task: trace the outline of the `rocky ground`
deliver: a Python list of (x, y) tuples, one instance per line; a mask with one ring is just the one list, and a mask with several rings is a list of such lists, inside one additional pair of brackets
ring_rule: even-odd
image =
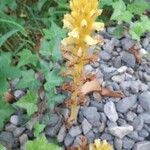
[[(88, 143), (93, 142), (94, 139), (98, 138), (102, 139), (106, 139), (109, 143), (113, 145), (115, 150), (150, 150), (150, 57), (148, 53), (150, 50), (150, 33), (147, 34), (142, 38), (140, 43), (136, 44), (136, 47), (139, 48), (143, 57), (141, 64), (138, 64), (133, 54), (129, 53), (128, 51), (135, 43), (127, 34), (124, 38), (119, 39), (112, 37), (111, 34), (113, 28), (108, 28), (107, 31), (101, 33), (105, 40), (100, 55), (100, 61), (92, 64), (87, 65), (85, 68), (86, 72), (90, 72), (96, 73), (97, 77), (103, 81), (103, 86), (115, 90), (120, 90), (124, 93), (125, 97), (123, 99), (119, 99), (106, 97), (101, 97), (98, 93), (94, 93), (88, 96), (86, 105), (81, 107), (79, 113), (78, 117), (77, 124), (73, 126), (68, 130), (65, 127), (64, 120), (69, 116), (69, 109), (60, 107), (62, 108), (56, 107), (57, 113), (50, 113), (51, 117), (47, 123), (47, 126), (44, 131), (49, 140), (52, 138), (56, 137), (59, 142), (66, 147), (69, 147), (76, 144), (80, 143), (80, 136), (85, 135), (88, 139)], [(32, 120), (28, 124), (24, 124), (26, 119), (22, 111), (18, 110), (10, 119), (9, 123), (6, 124), (4, 131), (0, 133), (0, 141), (3, 141), (3, 143), (8, 144), (16, 150), (21, 143), (21, 150), (23, 150), (24, 145), (27, 140), (33, 138), (32, 127)], [(17, 99), (21, 97), (25, 94), (23, 91), (17, 90), (14, 94)], [(47, 116), (45, 116), (44, 120)]]

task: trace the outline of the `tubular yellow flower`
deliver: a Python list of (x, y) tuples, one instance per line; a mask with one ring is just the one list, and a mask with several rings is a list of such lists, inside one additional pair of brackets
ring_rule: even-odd
[(96, 38), (92, 37), (92, 34), (94, 30), (99, 31), (103, 29), (104, 28), (104, 24), (99, 22), (95, 22), (96, 18), (102, 13), (102, 10), (98, 9), (98, 0), (70, 0), (70, 4), (71, 12), (70, 14), (66, 14), (63, 19), (64, 27), (68, 29), (68, 37), (62, 40), (62, 52), (65, 59), (67, 59), (67, 69), (64, 74), (70, 74), (68, 75), (72, 77), (72, 82), (67, 86), (64, 88), (72, 93), (69, 104), (70, 110), (70, 116), (67, 121), (70, 126), (74, 123), (75, 123), (79, 108), (79, 104), (83, 102), (83, 98), (84, 96), (79, 92), (81, 92), (81, 88), (84, 84), (85, 83), (84, 78), (84, 66), (91, 61), (92, 56), (89, 56), (88, 51), (89, 46), (94, 45), (100, 42)]
[(96, 139), (93, 144), (90, 144), (89, 146), (89, 150), (112, 150), (112, 146), (109, 144), (108, 144), (106, 140), (102, 141), (100, 139)]

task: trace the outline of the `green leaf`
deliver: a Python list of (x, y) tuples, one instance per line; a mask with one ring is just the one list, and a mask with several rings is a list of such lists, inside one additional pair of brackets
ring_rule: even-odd
[(27, 95), (23, 97), (17, 102), (16, 101), (15, 105), (21, 108), (23, 108), (28, 112), (26, 113), (30, 116), (38, 110), (37, 105), (38, 96), (37, 95), (35, 92), (28, 91)]
[(57, 61), (61, 59), (62, 58), (61, 56), (60, 47), (61, 39), (65, 36), (66, 32), (55, 24), (56, 23), (52, 22), (51, 27), (48, 31), (48, 29), (44, 29), (43, 31), (45, 36), (44, 35), (44, 39), (41, 42), (40, 50), (40, 54), (42, 54), (44, 56), (51, 56), (52, 60)]
[(46, 94), (46, 96), (48, 100), (47, 102), (48, 108), (53, 109), (56, 104), (61, 103), (63, 102), (66, 97), (64, 96), (66, 95), (55, 94), (55, 93), (51, 91), (51, 92)]
[(61, 148), (56, 145), (52, 143), (48, 143), (48, 142), (44, 135), (43, 135), (39, 137), (33, 141), (28, 141), (25, 147), (26, 147), (26, 150), (62, 150), (62, 148)]
[(16, 1), (15, 0), (11, 1), (13, 0), (0, 0), (0, 9), (1, 11), (5, 11), (9, 8), (13, 10), (15, 10), (17, 7)]
[(25, 35), (23, 36), (27, 36), (27, 34), (25, 28), (23, 26), (12, 20), (4, 19), (0, 18), (0, 23), (3, 23), (7, 25), (13, 26), (17, 29), (23, 34)]
[(149, 29), (150, 25), (150, 21), (148, 17), (146, 16), (142, 16), (141, 21), (137, 21), (132, 24), (129, 32), (131, 35), (133, 39), (140, 41), (140, 36), (142, 36), (146, 31), (150, 31), (150, 27)]
[(17, 68), (13, 66), (11, 66), (11, 54), (9, 53), (0, 53), (0, 94), (2, 94), (7, 91), (8, 85), (9, 85), (7, 81), (7, 79), (12, 79), (17, 78), (21, 76), (21, 71)]
[(141, 15), (139, 14), (142, 14), (145, 10), (150, 8), (150, 3), (149, 3), (144, 0), (134, 0), (132, 3), (127, 6), (127, 10), (131, 12), (132, 13)]
[(37, 123), (34, 125), (34, 136), (37, 137), (38, 137), (45, 127), (45, 125)]
[(17, 89), (24, 89), (28, 88), (32, 90), (34, 90), (38, 89), (38, 88), (40, 85), (39, 79), (38, 81), (35, 77), (35, 72), (32, 70), (25, 70), (27, 71), (22, 71), (22, 77), (19, 81), (16, 86)]
[(0, 97), (0, 112), (1, 116), (0, 123), (0, 129), (1, 131), (4, 125), (5, 121), (7, 121), (7, 120), (10, 116), (10, 115), (14, 113), (14, 109), (11, 105), (7, 103), (2, 99)]
[(7, 150), (4, 146), (0, 145), (0, 150)]
[(122, 15), (122, 11), (123, 13), (126, 9), (126, 6), (123, 0), (119, 0), (115, 2), (114, 2), (112, 6), (114, 10), (112, 16), (111, 15), (111, 20), (117, 20), (120, 15)]
[(8, 38), (9, 38), (13, 35), (19, 31), (16, 29), (14, 29), (10, 31), (0, 37), (0, 47), (6, 42)]
[(31, 64), (36, 67), (38, 60), (36, 54), (33, 54), (30, 50), (26, 49), (24, 49), (19, 53), (18, 54), (20, 57), (19, 64), (18, 62), (18, 67), (25, 66), (23, 65)]
[(108, 6), (112, 6), (113, 2), (113, 0), (102, 0), (100, 1), (99, 2), (101, 7)]
[(59, 74), (60, 70), (55, 68), (56, 69), (54, 69), (47, 74), (46, 77), (47, 82), (46, 83), (44, 86), (45, 88), (45, 90), (50, 91), (57, 86), (58, 86), (63, 83), (63, 78), (59, 76)]
[(123, 36), (124, 30), (123, 25), (120, 25), (116, 26), (116, 27), (114, 31), (113, 30), (113, 35), (117, 38), (121, 38)]

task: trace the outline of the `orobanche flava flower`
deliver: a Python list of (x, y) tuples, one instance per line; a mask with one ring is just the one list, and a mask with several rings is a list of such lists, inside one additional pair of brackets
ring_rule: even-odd
[(100, 139), (96, 139), (93, 144), (90, 144), (89, 149), (90, 150), (112, 150), (112, 146), (109, 144), (108, 144), (106, 140), (102, 141)]
[(84, 74), (84, 66), (95, 59), (94, 55), (90, 55), (88, 54), (88, 50), (89, 46), (97, 44), (101, 42), (98, 38), (93, 38), (92, 35), (93, 31), (99, 31), (103, 29), (105, 24), (98, 22), (95, 21), (98, 16), (102, 13), (102, 10), (98, 9), (98, 0), (71, 0), (70, 3), (71, 13), (65, 15), (63, 20), (64, 26), (64, 28), (67, 28), (69, 32), (68, 33), (68, 37), (62, 40), (62, 46), (61, 50), (64, 57), (67, 61), (67, 69), (64, 74), (64, 75), (69, 76), (71, 76), (72, 80), (69, 84), (64, 84), (63, 89), (71, 92), (71, 97), (69, 101), (68, 100), (67, 105), (70, 109), (70, 116), (67, 121), (70, 126), (74, 123), (76, 122), (77, 115), (78, 113), (80, 103), (84, 103), (84, 96), (81, 92), (81, 88), (84, 84), (86, 82), (86, 78)]

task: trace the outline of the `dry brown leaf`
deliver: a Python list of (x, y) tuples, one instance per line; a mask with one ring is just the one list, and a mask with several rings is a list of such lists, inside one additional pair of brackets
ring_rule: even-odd
[(81, 144), (80, 142), (79, 146), (72, 147), (67, 149), (68, 150), (88, 150), (89, 149), (88, 146), (88, 142), (86, 137), (84, 136), (80, 136), (80, 140)]
[(15, 98), (13, 94), (11, 92), (7, 92), (4, 94), (4, 98), (6, 102), (10, 103), (14, 102)]
[(135, 58), (138, 63), (141, 63), (142, 61), (140, 50), (140, 49), (135, 48), (135, 46), (132, 46), (129, 50), (129, 52), (133, 54)]
[(88, 94), (92, 92), (98, 92), (103, 96), (107, 96), (119, 98), (124, 96), (122, 92), (118, 91), (113, 91), (106, 88), (101, 87), (101, 85), (100, 81), (99, 81), (96, 79), (95, 79), (91, 81), (88, 81), (83, 85), (81, 89), (81, 93), (84, 95)]

